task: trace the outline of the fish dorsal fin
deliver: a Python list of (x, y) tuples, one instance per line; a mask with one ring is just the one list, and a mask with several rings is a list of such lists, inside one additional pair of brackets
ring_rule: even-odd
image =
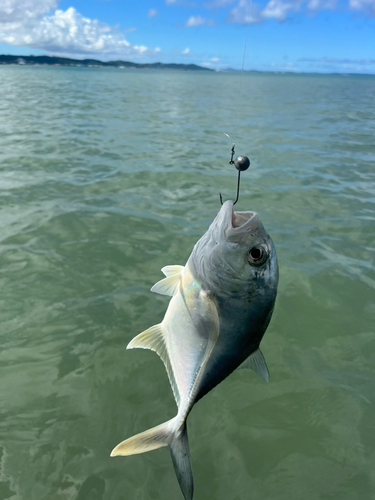
[(177, 405), (178, 406), (180, 401), (180, 397), (176, 381), (173, 372), (165, 340), (165, 335), (163, 329), (162, 324), (158, 324), (151, 327), (138, 335), (128, 344), (127, 349), (138, 348), (149, 349), (157, 353), (164, 363), (170, 382)]
[(177, 290), (180, 282), (181, 274), (173, 274), (163, 279), (155, 284), (151, 289), (151, 291), (159, 294), (173, 296)]
[(269, 373), (263, 354), (259, 348), (251, 354), (237, 369), (251, 369), (260, 376), (267, 382), (269, 381)]
[(162, 268), (161, 270), (166, 277), (173, 276), (171, 275), (181, 274), (184, 269), (184, 266), (178, 265), (170, 265)]

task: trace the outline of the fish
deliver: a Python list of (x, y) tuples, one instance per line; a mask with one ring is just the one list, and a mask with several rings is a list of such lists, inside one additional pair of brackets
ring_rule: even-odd
[(186, 422), (188, 415), (196, 403), (236, 369), (250, 368), (268, 382), (269, 372), (259, 345), (271, 319), (276, 298), (278, 281), (278, 264), (274, 245), (255, 211), (235, 212), (232, 201), (228, 200), (222, 206), (218, 214), (206, 232), (195, 245), (185, 266), (169, 265), (162, 269), (165, 278), (155, 284), (150, 291), (171, 297), (165, 316), (161, 323), (153, 326), (138, 335), (128, 344), (127, 349), (140, 348), (153, 350), (159, 355), (165, 365), (178, 410), (175, 417), (159, 425), (127, 439), (113, 449), (111, 456), (127, 456), (146, 452), (168, 446), (177, 478), (185, 500), (192, 500), (194, 489)]

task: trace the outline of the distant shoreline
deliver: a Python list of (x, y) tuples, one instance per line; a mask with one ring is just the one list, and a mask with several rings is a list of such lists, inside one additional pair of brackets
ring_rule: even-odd
[(56, 66), (79, 67), (93, 67), (97, 68), (104, 67), (113, 67), (121, 69), (127, 68), (136, 69), (166, 69), (192, 71), (214, 71), (212, 69), (193, 64), (176, 64), (172, 63), (168, 64), (160, 63), (136, 63), (122, 60), (105, 62), (93, 59), (86, 59), (82, 60), (51, 56), (28, 56), (6, 55), (0, 55), (0, 65), (6, 65), (10, 64), (21, 65), (39, 65)]
[(238, 70), (233, 68), (213, 69), (193, 64), (165, 63), (158, 62), (154, 63), (138, 63), (120, 60), (114, 61), (102, 61), (94, 59), (76, 59), (43, 55), (43, 56), (2, 55), (1, 55), (0, 56), (0, 65), (37, 66), (49, 66), (99, 68), (138, 69), (154, 69), (171, 70), (194, 71), (229, 73), (273, 74), (282, 75), (306, 75), (327, 76), (331, 75), (344, 76), (363, 76), (374, 77), (375, 73), (327, 72), (309, 72), (278, 70), (257, 70), (253, 69), (247, 70)]

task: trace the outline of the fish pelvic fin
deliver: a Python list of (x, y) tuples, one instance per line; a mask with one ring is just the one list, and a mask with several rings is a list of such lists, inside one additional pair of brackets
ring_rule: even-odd
[(176, 417), (166, 422), (130, 438), (122, 442), (113, 449), (110, 455), (111, 457), (120, 456), (127, 456), (151, 451), (169, 445), (173, 464), (178, 481), (185, 500), (192, 500), (193, 496), (193, 478), (190, 460), (190, 453), (185, 419), (179, 426), (180, 418), (178, 414)]
[(185, 500), (192, 500), (194, 487), (190, 458), (190, 453), (187, 432), (186, 420), (183, 424), (174, 434), (170, 444), (170, 452), (174, 468), (181, 490), (184, 496)]
[(269, 381), (269, 373), (263, 354), (259, 348), (251, 354), (236, 370), (245, 369), (251, 369), (261, 377), (268, 383)]
[(128, 344), (127, 349), (137, 348), (150, 349), (157, 353), (162, 360), (165, 366), (172, 389), (177, 405), (179, 407), (180, 399), (180, 395), (176, 380), (174, 375), (169, 356), (165, 339), (165, 335), (162, 324), (158, 324), (151, 327), (138, 335)]

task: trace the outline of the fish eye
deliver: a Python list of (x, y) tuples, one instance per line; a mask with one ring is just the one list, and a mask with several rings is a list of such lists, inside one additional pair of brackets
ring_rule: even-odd
[(265, 263), (268, 257), (268, 252), (264, 245), (259, 245), (254, 247), (250, 250), (250, 251), (248, 255), (248, 260), (250, 264), (258, 266), (261, 265)]

